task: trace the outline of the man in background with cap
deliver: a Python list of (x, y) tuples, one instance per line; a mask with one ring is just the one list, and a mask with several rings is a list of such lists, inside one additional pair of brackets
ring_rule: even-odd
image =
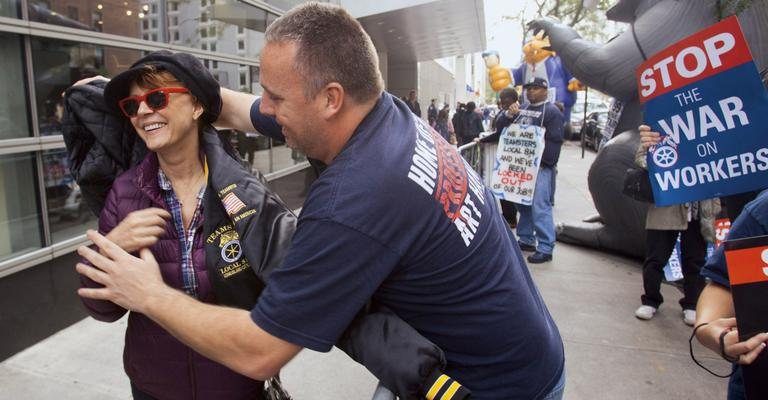
[[(80, 290), (81, 296), (108, 300), (145, 314), (203, 354), (249, 376), (265, 378), (274, 374), (303, 348), (328, 352), (355, 315), (370, 299), (391, 310), (446, 353), (446, 373), (471, 390), (473, 399), (562, 399), (565, 382), (564, 353), (560, 334), (536, 287), (491, 192), (461, 158), (458, 151), (412, 112), (405, 103), (384, 91), (375, 48), (359, 22), (338, 6), (305, 2), (270, 24), (261, 54), (261, 81), (265, 97), (222, 90), (223, 107), (217, 125), (246, 131), (256, 129), (270, 136), (283, 137), (288, 145), (328, 165), (308, 193), (287, 258), (273, 273), (251, 312), (201, 304), (149, 277), (157, 267), (150, 252), (141, 251), (141, 259), (127, 254), (93, 231), (88, 234), (103, 254), (82, 246), (78, 251), (99, 269), (79, 264), (78, 271), (103, 284), (105, 288)], [(428, 398), (454, 399), (458, 385), (441, 380), (428, 389)]]
[(548, 101), (548, 83), (546, 79), (538, 77), (523, 85), (528, 103), (521, 107), (515, 123), (542, 126), (545, 130), (545, 146), (542, 154), (533, 197), (533, 203), (529, 205), (518, 204), (517, 208), (520, 214), (516, 230), (520, 247), (524, 251), (531, 251), (535, 253), (527, 257), (528, 263), (540, 263), (552, 261), (556, 236), (553, 216), (554, 196), (556, 184), (557, 164), (564, 139), (564, 133), (563, 114), (555, 105)]

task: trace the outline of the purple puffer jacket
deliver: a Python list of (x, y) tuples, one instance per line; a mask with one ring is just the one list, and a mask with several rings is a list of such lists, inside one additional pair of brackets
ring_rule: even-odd
[[(238, 374), (224, 366), (206, 358), (185, 345), (143, 314), (130, 312), (125, 340), (124, 357), (125, 370), (131, 381), (137, 388), (159, 399), (260, 399), (263, 383)], [(158, 163), (155, 153), (149, 153), (140, 164), (124, 173), (115, 180), (99, 219), (99, 229), (102, 234), (108, 233), (131, 212), (149, 207), (167, 208), (157, 181)], [(173, 288), (181, 288), (180, 251), (177, 233), (169, 220), (165, 233), (156, 245), (150, 248), (159, 264), (164, 281)], [(215, 295), (211, 288), (207, 270), (203, 236), (203, 218), (200, 218), (194, 240), (193, 259), (200, 301), (211, 303), (215, 302)], [(127, 311), (111, 302), (81, 298), (90, 315), (97, 320), (111, 322), (122, 317)], [(98, 288), (98, 284), (81, 275), (81, 286)]]

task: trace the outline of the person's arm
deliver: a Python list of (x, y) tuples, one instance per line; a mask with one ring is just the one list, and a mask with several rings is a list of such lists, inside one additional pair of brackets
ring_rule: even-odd
[(248, 311), (206, 304), (200, 302), (166, 285), (163, 281), (156, 261), (148, 249), (141, 249), (141, 258), (132, 256), (95, 231), (88, 231), (87, 237), (97, 245), (104, 255), (84, 246), (77, 252), (97, 268), (79, 262), (76, 268), (79, 273), (104, 286), (103, 288), (82, 288), (77, 291), (79, 295), (86, 298), (110, 301), (127, 309), (145, 314), (180, 340), (205, 356), (222, 364), (239, 373), (255, 379), (264, 380), (272, 376), (300, 351), (301, 347), (272, 336), (258, 327), (252, 320)]
[(768, 341), (768, 333), (760, 333), (743, 342), (739, 342), (738, 332), (736, 328), (736, 318), (734, 318), (734, 309), (732, 296), (729, 289), (716, 283), (710, 281), (701, 293), (697, 305), (697, 310), (696, 326), (707, 323), (696, 330), (696, 337), (700, 343), (714, 352), (720, 355), (720, 337), (723, 332), (727, 332), (723, 338), (725, 354), (738, 360), (738, 364), (751, 364), (766, 346), (765, 342)]
[(545, 125), (546, 129), (545, 134), (545, 138), (553, 142), (560, 143), (564, 142), (564, 132), (563, 115), (556, 106), (550, 104), (549, 110), (547, 110), (548, 114), (547, 118), (548, 120)]
[(219, 116), (214, 125), (219, 129), (233, 129), (241, 131), (254, 131), (255, 128), (251, 120), (251, 106), (259, 97), (252, 94), (235, 91), (222, 87), (220, 93), (222, 100), (222, 108)]

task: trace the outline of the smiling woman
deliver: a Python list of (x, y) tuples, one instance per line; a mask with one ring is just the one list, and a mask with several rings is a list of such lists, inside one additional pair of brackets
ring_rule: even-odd
[[(117, 125), (132, 128), (149, 150), (141, 162), (115, 179), (108, 194), (99, 219), (99, 231), (128, 253), (150, 248), (160, 265), (160, 274), (168, 285), (204, 302), (250, 307), (256, 298), (249, 298), (259, 285), (249, 263), (267, 268), (283, 259), (281, 249), (255, 254), (239, 245), (241, 239), (262, 250), (259, 240), (284, 243), (293, 231), (295, 217), (273, 193), (249, 174), (226, 141), (222, 140), (210, 123), (216, 119), (222, 107), (218, 83), (198, 59), (188, 54), (160, 51), (149, 54), (107, 83), (103, 91), (104, 102), (112, 112), (111, 121), (120, 120), (115, 126), (102, 122), (102, 130), (119, 129), (111, 135), (120, 138), (134, 135), (133, 131), (124, 131)], [(190, 398), (263, 399), (264, 383), (239, 374), (193, 351), (160, 326), (142, 314), (130, 313), (124, 352), (125, 371), (129, 376), (134, 399), (185, 399)], [(128, 311), (108, 301), (83, 299), (85, 306), (94, 318), (110, 322), (117, 320)], [(234, 228), (234, 221), (242, 221), (240, 225), (256, 224), (270, 227), (262, 237), (255, 238)], [(81, 277), (81, 286), (85, 288), (101, 287), (87, 277)], [(86, 85), (83, 89), (99, 95), (94, 85)], [(254, 208), (263, 211), (265, 216), (254, 215)], [(96, 121), (111, 120), (97, 115)], [(70, 89), (68, 96), (78, 92)], [(71, 106), (80, 102), (67, 102)]]

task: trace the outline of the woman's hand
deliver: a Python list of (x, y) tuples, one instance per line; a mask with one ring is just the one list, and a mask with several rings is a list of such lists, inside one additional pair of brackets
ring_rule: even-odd
[(131, 212), (111, 231), (106, 236), (108, 239), (116, 244), (129, 253), (154, 245), (164, 233), (167, 220), (171, 219), (171, 214), (167, 211), (163, 209), (154, 207)]
[(760, 333), (743, 342), (739, 342), (738, 332), (735, 318), (721, 318), (713, 321), (697, 330), (696, 335), (700, 343), (717, 354), (721, 354), (720, 341), (720, 337), (723, 332), (727, 332), (722, 338), (724, 347), (723, 347), (725, 355), (731, 358), (736, 359), (739, 364), (751, 364), (765, 347), (768, 340), (768, 333)]
[(657, 132), (652, 132), (650, 126), (644, 125), (640, 125), (638, 128), (640, 135), (641, 144), (646, 151), (648, 148), (660, 142), (661, 140), (660, 134)]

